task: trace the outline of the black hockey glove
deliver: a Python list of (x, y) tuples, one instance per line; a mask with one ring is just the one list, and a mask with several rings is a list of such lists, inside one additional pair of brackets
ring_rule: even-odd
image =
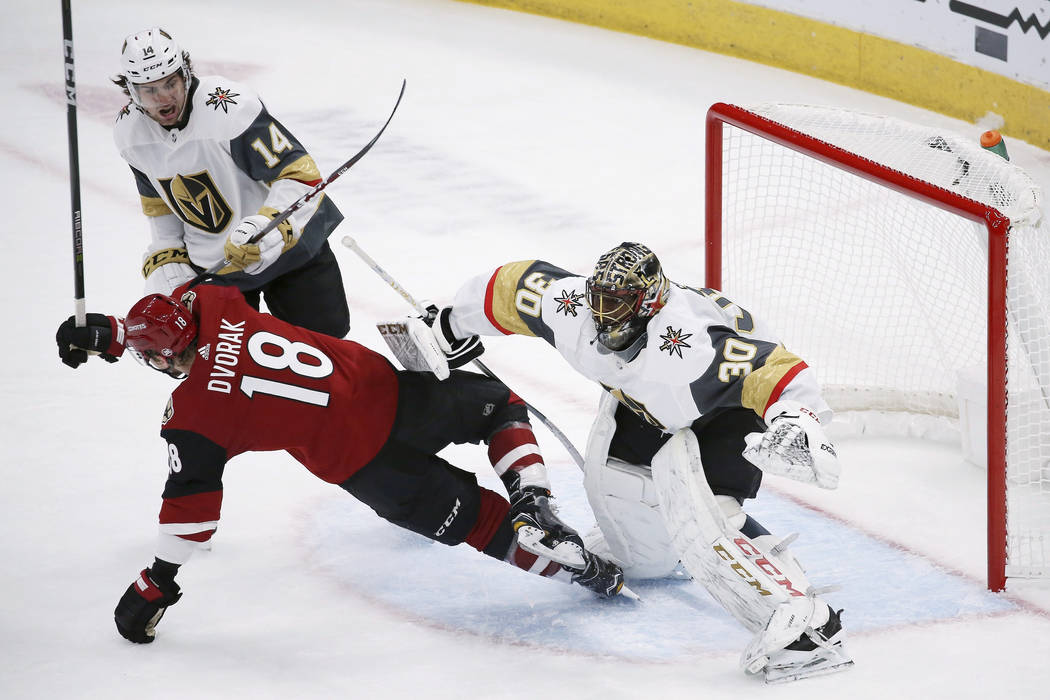
[(156, 560), (153, 567), (145, 569), (140, 573), (139, 578), (128, 587), (115, 608), (114, 617), (118, 632), (127, 640), (142, 644), (153, 642), (155, 637), (155, 627), (163, 616), (168, 606), (175, 604), (181, 597), (180, 587), (175, 583), (174, 578), (178, 565)]
[(60, 358), (64, 364), (74, 368), (87, 361), (89, 352), (95, 352), (108, 362), (117, 362), (118, 356), (113, 354), (113, 326), (119, 322), (104, 314), (90, 313), (86, 315), (86, 325), (78, 328), (75, 323), (75, 317), (71, 316), (59, 326), (56, 336)]
[(421, 318), (431, 327), (446, 358), (450, 369), (454, 369), (467, 364), (481, 355), (485, 350), (479, 336), (475, 335), (465, 339), (459, 339), (452, 331), (449, 320), (451, 312), (451, 306), (439, 310), (436, 305), (431, 304), (426, 307), (427, 314)]
[(516, 531), (521, 525), (531, 525), (547, 533), (547, 538), (556, 541), (568, 541), (583, 546), (582, 540), (576, 531), (558, 518), (551, 503), (551, 494), (547, 489), (537, 486), (528, 486), (517, 490), (511, 490), (510, 497), (511, 504), (509, 514), (512, 525)]
[(623, 588), (624, 578), (620, 567), (590, 553), (585, 552), (586, 568), (581, 572), (573, 574), (571, 581), (605, 598), (610, 598), (619, 594)]

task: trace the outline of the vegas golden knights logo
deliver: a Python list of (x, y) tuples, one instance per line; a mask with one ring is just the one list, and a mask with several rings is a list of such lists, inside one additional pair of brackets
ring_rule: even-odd
[(176, 215), (190, 225), (210, 233), (220, 233), (227, 227), (232, 216), (232, 210), (219, 191), (207, 170), (191, 175), (177, 175), (173, 178), (159, 180)]

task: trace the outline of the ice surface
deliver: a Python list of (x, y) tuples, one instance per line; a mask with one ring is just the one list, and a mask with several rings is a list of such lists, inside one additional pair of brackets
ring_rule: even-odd
[[(829, 493), (771, 478), (753, 512), (776, 533), (801, 532), (796, 549), (817, 585), (842, 584), (829, 598), (844, 607), (856, 668), (845, 673), (766, 690), (736, 668), (746, 636), (691, 583), (637, 583), (643, 602), (603, 604), (582, 591), (525, 575), (468, 550), (432, 545), (387, 525), (343, 492), (314, 479), (284, 454), (245, 455), (227, 466), (223, 519), (212, 551), (199, 554), (179, 573), (185, 596), (160, 624), (155, 645), (134, 647), (115, 634), (111, 612), (122, 591), (151, 557), (166, 460), (157, 432), (170, 381), (129, 361), (112, 366), (94, 360), (74, 373), (56, 360), (53, 330), (73, 309), (59, 6), (21, 1), (5, 7), (0, 25), (0, 68), (7, 96), (0, 117), (0, 171), (7, 208), (0, 311), (7, 345), (0, 374), (4, 529), (0, 550), (0, 697), (153, 698), (221, 697), (486, 698), (689, 698), (772, 691), (780, 698), (944, 698), (1039, 697), (1050, 680), (1050, 592), (1045, 585), (1014, 581), (1004, 596), (984, 592), (984, 477), (949, 446), (915, 440), (845, 440), (838, 445), (845, 467), (840, 490)], [(673, 280), (701, 284), (703, 117), (711, 102), (814, 102), (920, 119), (977, 136), (982, 129), (853, 90), (691, 49), (527, 15), (438, 0), (350, 0), (293, 6), (271, 0), (154, 5), (94, 0), (74, 3), (87, 296), (89, 310), (123, 313), (140, 294), (139, 262), (147, 232), (129, 172), (111, 145), (110, 125), (123, 100), (106, 79), (116, 70), (120, 41), (131, 30), (161, 23), (192, 53), (200, 73), (218, 72), (251, 85), (329, 173), (372, 137), (407, 77), (406, 98), (386, 134), (369, 155), (327, 190), (348, 217), (336, 235), (350, 233), (415, 296), (446, 300), (464, 278), (507, 261), (540, 257), (583, 273), (599, 253), (622, 240), (643, 239), (658, 252)], [(574, 374), (539, 340), (511, 338), (488, 342), (487, 364), (583, 447), (598, 390)], [(352, 338), (381, 349), (374, 323), (407, 313), (401, 299), (347, 251), (337, 246), (352, 310)], [(581, 528), (590, 524), (578, 472), (555, 440), (538, 431), (566, 517)], [(1050, 154), (1012, 139), (1010, 156), (1045, 186), (1050, 182)], [(482, 451), (467, 446), (445, 455), (497, 488)]]

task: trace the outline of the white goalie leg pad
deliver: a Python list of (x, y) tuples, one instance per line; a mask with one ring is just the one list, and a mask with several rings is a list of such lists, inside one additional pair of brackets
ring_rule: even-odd
[(588, 550), (613, 561), (622, 567), (625, 577), (629, 579), (661, 578), (670, 575), (678, 564), (679, 558), (666, 529), (650, 468), (608, 457), (608, 451), (615, 429), (616, 399), (606, 393), (602, 396), (597, 416), (592, 426), (586, 450), (584, 484), (588, 500), (599, 527), (585, 536), (585, 544)]
[[(733, 524), (720, 503), (713, 494), (706, 480), (695, 435), (687, 428), (675, 434), (653, 459), (653, 477), (662, 505), (668, 531), (685, 567), (729, 613), (750, 631), (758, 634), (748, 649), (749, 671), (761, 660), (760, 671), (768, 660), (767, 648), (778, 643), (781, 648), (798, 638), (814, 619), (818, 607), (826, 613), (826, 605), (808, 595), (809, 583), (799, 567), (784, 565), (774, 552), (766, 552), (732, 525), (742, 523), (740, 508), (729, 507)], [(775, 618), (776, 623), (771, 631), (768, 624)]]

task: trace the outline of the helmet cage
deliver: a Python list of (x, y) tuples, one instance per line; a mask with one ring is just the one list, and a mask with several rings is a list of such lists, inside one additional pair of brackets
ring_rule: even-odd
[(641, 307), (646, 290), (642, 289), (609, 287), (594, 283), (591, 278), (586, 281), (586, 300), (598, 331), (608, 331), (629, 320), (637, 314)]

